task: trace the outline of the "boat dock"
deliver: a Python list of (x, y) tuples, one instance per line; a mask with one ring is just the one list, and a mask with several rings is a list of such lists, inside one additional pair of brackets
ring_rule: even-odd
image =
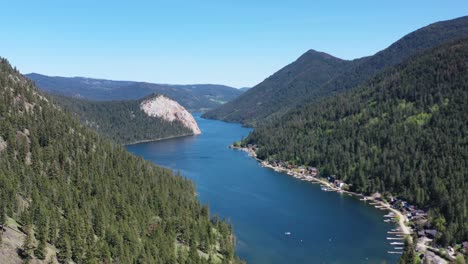
[(404, 240), (404, 238), (402, 237), (387, 237), (387, 240)]

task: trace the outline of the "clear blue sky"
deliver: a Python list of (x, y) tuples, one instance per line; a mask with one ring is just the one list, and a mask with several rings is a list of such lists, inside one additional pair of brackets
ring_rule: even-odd
[(80, 76), (177, 84), (200, 83), (218, 83), (238, 87), (255, 85), (308, 50), (313, 49), (326, 52), (341, 58), (350, 59), (370, 55), (386, 47), (406, 34), (430, 23), (468, 15), (468, 1), (449, 0), (431, 1), (396, 0), (388, 1), (311, 1), (240, 0), (232, 1), (180, 1), (176, 0), (158, 1), (21, 1), (0, 1), (2, 26), (0, 26), (0, 56), (5, 57), (23, 73), (35, 72), (60, 76)]

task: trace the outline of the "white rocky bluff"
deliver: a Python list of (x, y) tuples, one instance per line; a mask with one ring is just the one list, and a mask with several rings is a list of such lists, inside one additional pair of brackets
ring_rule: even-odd
[(193, 134), (202, 134), (194, 118), (185, 108), (175, 101), (159, 94), (158, 96), (145, 100), (140, 103), (140, 109), (149, 116), (154, 117), (159, 117), (171, 122), (175, 120), (179, 121), (185, 126), (193, 131)]

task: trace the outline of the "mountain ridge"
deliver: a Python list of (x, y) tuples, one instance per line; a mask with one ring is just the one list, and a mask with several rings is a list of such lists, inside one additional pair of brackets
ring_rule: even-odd
[(210, 258), (218, 262), (239, 263), (234, 254), (234, 240), (231, 226), (217, 217), (210, 217), (208, 208), (198, 203), (194, 183), (180, 175), (130, 154), (126, 149), (97, 134), (54, 103), (52, 99), (37, 89), (31, 80), (24, 77), (4, 59), (0, 58), (0, 168), (0, 242), (0, 262), (5, 263), (72, 263), (205, 263)]
[[(93, 101), (82, 99), (56, 95), (51, 95), (55, 103), (74, 115), (85, 125), (89, 127), (119, 144), (130, 144), (138, 142), (164, 139), (168, 138), (194, 135), (199, 133), (199, 128), (195, 125), (186, 126), (183, 121), (178, 118), (174, 120), (168, 120), (159, 116), (150, 116), (142, 110), (141, 105), (146, 101), (150, 101), (162, 95), (156, 93), (148, 95), (141, 99), (133, 100), (99, 101)], [(191, 114), (185, 110), (186, 114), (180, 114), (180, 118)], [(173, 99), (164, 96), (169, 102)], [(177, 110), (183, 112), (183, 109)]]
[(235, 98), (244, 91), (229, 86), (214, 84), (196, 84), (190, 85), (162, 84), (146, 82), (126, 81), (116, 81), (112, 80), (82, 77), (72, 77), (50, 76), (34, 73), (24, 75), (34, 81), (41, 90), (51, 93), (97, 101), (128, 100), (139, 99), (151, 94), (156, 93), (165, 95), (177, 101), (187, 109), (191, 111), (205, 111)]
[[(433, 23), (407, 34), (383, 50), (373, 55), (349, 61), (343, 67), (338, 67), (328, 75), (321, 76), (328, 79), (321, 82), (310, 82), (310, 78), (320, 73), (305, 69), (301, 63), (307, 58), (309, 51), (305, 53), (294, 62), (286, 66), (245, 93), (232, 101), (205, 113), (204, 117), (232, 122), (240, 122), (246, 125), (255, 125), (268, 119), (273, 119), (296, 107), (303, 107), (309, 104), (314, 103), (323, 98), (354, 87), (389, 67), (393, 66), (418, 53), (437, 46), (445, 42), (463, 38), (468, 36), (468, 16)], [(289, 79), (281, 73), (291, 67), (297, 67), (304, 75), (298, 75), (295, 83), (289, 83)], [(277, 86), (277, 98), (270, 98), (266, 92), (273, 86)], [(319, 52), (311, 50), (315, 60)], [(268, 83), (271, 79), (276, 79), (276, 83)], [(265, 100), (270, 100), (265, 108)], [(273, 107), (273, 106), (283, 104), (279, 107)]]
[[(264, 81), (250, 89), (232, 101), (204, 114), (205, 118), (218, 118), (225, 121), (240, 122), (245, 124), (254, 117), (265, 118), (274, 112), (286, 111), (293, 105), (298, 103), (297, 98), (309, 93), (312, 88), (309, 86), (316, 87), (322, 85), (331, 78), (343, 71), (351, 62), (337, 58), (326, 53), (313, 50), (309, 50), (294, 61), (267, 78)], [(234, 108), (228, 108), (234, 105)]]
[(467, 130), (466, 115), (468, 108), (468, 37), (461, 40), (450, 42), (411, 57), (402, 63), (390, 68), (355, 88), (286, 114), (273, 122), (265, 123), (258, 127), (243, 141), (243, 145), (256, 144), (258, 158), (273, 161), (283, 161), (292, 164), (318, 167), (323, 176), (333, 176), (350, 184), (353, 191), (367, 194), (377, 192), (398, 197), (429, 211), (429, 222), (420, 224), (414, 222), (414, 229), (432, 228), (437, 230), (436, 243), (444, 246), (468, 240), (466, 205), (468, 194), (466, 186)]

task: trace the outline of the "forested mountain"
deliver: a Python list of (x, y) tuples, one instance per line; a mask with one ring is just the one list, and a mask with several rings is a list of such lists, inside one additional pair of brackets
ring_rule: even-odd
[(242, 144), (257, 144), (259, 148), (257, 152), (259, 159), (278, 160), (318, 167), (324, 176), (336, 174), (338, 178), (352, 185), (352, 190), (365, 193), (384, 192), (395, 194), (416, 205), (429, 210), (432, 225), (443, 234), (437, 240), (444, 245), (468, 240), (468, 165), (468, 38), (450, 43), (411, 58), (406, 62), (380, 74), (356, 88), (289, 113), (274, 121), (257, 128), (244, 140)]
[(82, 122), (91, 128), (113, 140), (115, 142), (121, 144), (126, 144), (148, 140), (154, 140), (178, 136), (193, 135), (193, 131), (178, 120), (170, 121), (160, 117), (152, 117), (143, 112), (140, 107), (141, 102), (148, 98), (154, 97), (157, 95), (151, 95), (143, 99), (137, 100), (107, 101), (91, 101), (84, 99), (53, 95), (52, 97), (56, 104), (77, 115)]
[[(19, 263), (19, 255), (27, 262), (33, 258), (44, 259), (44, 264), (56, 258), (62, 263), (158, 263), (234, 263), (234, 243), (230, 225), (216, 218), (210, 218), (208, 208), (200, 204), (196, 198), (194, 184), (187, 179), (130, 154), (123, 148), (102, 137), (59, 108), (37, 90), (32, 82), (20, 75), (5, 59), (0, 59), (0, 236), (1, 240), (0, 253), (0, 263)], [(23, 238), (18, 249), (14, 237)]]
[(140, 82), (107, 80), (78, 77), (57, 77), (47, 76), (35, 73), (25, 75), (30, 79), (34, 81), (39, 88), (50, 93), (98, 101), (125, 100), (131, 100), (140, 99), (153, 93), (165, 95), (175, 100), (190, 111), (205, 111), (209, 109), (214, 108), (239, 96), (243, 91), (228, 86), (208, 84), (180, 85), (160, 84)]
[(280, 115), (286, 112), (285, 110), (292, 109), (315, 103), (324, 97), (345, 90), (352, 88), (390, 67), (402, 62), (411, 56), (428, 49), (433, 48), (447, 41), (460, 39), (468, 36), (468, 16), (451, 20), (434, 23), (408, 34), (387, 48), (371, 56), (362, 58), (347, 62), (334, 58), (333, 64), (325, 65), (317, 64), (318, 68), (308, 66), (318, 60), (317, 56), (309, 56), (310, 50), (295, 62), (287, 66), (234, 100), (213, 110), (206, 113), (204, 117), (230, 121), (241, 122), (245, 124), (254, 125), (268, 117)]
[(232, 101), (204, 114), (204, 117), (244, 123), (252, 125), (256, 121), (265, 118), (273, 113), (286, 111), (292, 106), (297, 104), (303, 98), (332, 78), (343, 72), (346, 68), (352, 64), (351, 62), (339, 59), (325, 53), (309, 50), (294, 62), (288, 65)]

